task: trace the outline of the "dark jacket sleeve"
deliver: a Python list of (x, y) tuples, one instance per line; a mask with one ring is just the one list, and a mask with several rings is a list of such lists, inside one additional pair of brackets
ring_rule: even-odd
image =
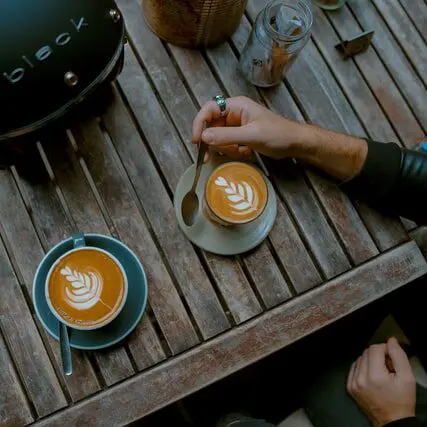
[(422, 153), (400, 148), (397, 144), (391, 143), (386, 144), (368, 141), (368, 154), (364, 166), (357, 176), (341, 184), (342, 189), (350, 195), (370, 203), (378, 209), (413, 220), (419, 224), (427, 224), (427, 155)]
[(422, 423), (417, 418), (413, 417), (404, 419), (402, 419), (388, 424), (384, 427), (422, 427)]

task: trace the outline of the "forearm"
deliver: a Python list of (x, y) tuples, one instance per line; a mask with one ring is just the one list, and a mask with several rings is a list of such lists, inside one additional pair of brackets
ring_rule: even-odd
[(341, 188), (352, 196), (369, 202), (376, 207), (392, 214), (402, 216), (415, 221), (420, 224), (427, 224), (427, 210), (424, 203), (427, 198), (427, 156), (417, 152), (401, 148), (391, 143), (377, 143), (329, 131), (313, 126), (305, 126), (295, 149), (295, 156), (310, 163), (342, 181)]
[(362, 168), (366, 159), (368, 151), (367, 142), (362, 139), (347, 135), (327, 130), (311, 125), (306, 125), (304, 131), (295, 145), (295, 157), (299, 158), (313, 165), (339, 180), (344, 181), (356, 176)]

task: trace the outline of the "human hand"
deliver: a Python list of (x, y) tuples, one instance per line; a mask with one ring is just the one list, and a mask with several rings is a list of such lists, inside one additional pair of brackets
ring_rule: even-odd
[(287, 119), (274, 113), (246, 97), (235, 97), (227, 99), (226, 117), (221, 117), (219, 108), (215, 101), (208, 102), (198, 114), (193, 123), (193, 137), (192, 141), (195, 145), (202, 139), (205, 143), (231, 157), (238, 158), (250, 156), (254, 150), (273, 158), (280, 158), (293, 157), (295, 149), (304, 139), (307, 132), (307, 126)]
[(347, 382), (347, 389), (349, 393), (376, 427), (380, 427), (397, 420), (415, 416), (416, 392), (416, 385), (409, 361), (405, 353), (395, 338), (390, 338), (386, 344), (374, 345), (365, 350), (362, 356), (352, 365)]

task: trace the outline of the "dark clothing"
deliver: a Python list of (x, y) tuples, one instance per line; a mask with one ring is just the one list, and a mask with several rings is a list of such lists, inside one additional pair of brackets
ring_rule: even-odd
[(357, 176), (341, 184), (342, 189), (352, 196), (365, 200), (374, 207), (412, 220), (420, 224), (427, 224), (427, 210), (423, 207), (427, 200), (427, 155), (422, 153), (403, 149), (393, 143), (381, 143), (369, 141), (367, 158), (361, 171)]
[(392, 423), (387, 424), (387, 426), (385, 427), (422, 427), (422, 424), (417, 418), (413, 417), (414, 418), (409, 418), (400, 420)]

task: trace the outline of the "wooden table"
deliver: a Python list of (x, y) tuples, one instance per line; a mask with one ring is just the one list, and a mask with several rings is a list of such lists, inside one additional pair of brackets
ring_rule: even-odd
[[(215, 94), (246, 95), (298, 121), (311, 121), (322, 126), (383, 141), (396, 141), (408, 148), (423, 138), (427, 125), (427, 51), (426, 47), (427, 7), (424, 0), (355, 0), (338, 12), (326, 14), (317, 9), (312, 38), (282, 85), (261, 91), (246, 83), (236, 68), (238, 55), (247, 39), (253, 19), (265, 0), (249, 0), (247, 14), (230, 42), (208, 51), (188, 51), (163, 43), (147, 29), (138, 0), (119, 0), (130, 33), (124, 70), (113, 90), (114, 101), (105, 115), (80, 124), (52, 143), (38, 144), (31, 169), (39, 171), (36, 182), (17, 166), (0, 172), (0, 289), (0, 426), (16, 426), (30, 424), (55, 426), (117, 426), (144, 416), (258, 360), (426, 273), (426, 262), (408, 232), (417, 226), (413, 223), (383, 216), (361, 203), (352, 203), (332, 182), (292, 162), (270, 169), (278, 200), (278, 218), (270, 236), (257, 250), (239, 257), (226, 258), (206, 253), (191, 245), (178, 228), (172, 204), (173, 192), (181, 175), (195, 159), (195, 148), (190, 143), (192, 121), (199, 107)], [(149, 305), (146, 315), (124, 345), (102, 352), (73, 351), (74, 375), (66, 379), (62, 374), (58, 343), (46, 334), (34, 312), (31, 296), (32, 278), (46, 250), (78, 229), (113, 235), (131, 247), (144, 263), (149, 279)], [(352, 60), (342, 61), (333, 45), (363, 30), (376, 29), (373, 48)], [(426, 240), (425, 228), (413, 231), (420, 243)]]

